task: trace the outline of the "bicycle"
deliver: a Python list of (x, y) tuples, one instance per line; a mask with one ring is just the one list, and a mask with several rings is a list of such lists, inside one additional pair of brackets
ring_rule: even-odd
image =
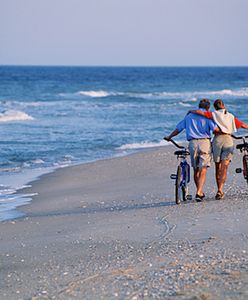
[(247, 143), (245, 139), (247, 139), (248, 137), (248, 136), (236, 136), (232, 135), (233, 138), (238, 140), (242, 139), (243, 143), (242, 144), (238, 144), (237, 143), (236, 148), (240, 150), (241, 153), (243, 153), (243, 160), (242, 158), (243, 166), (243, 170), (242, 168), (238, 168), (236, 169), (236, 173), (240, 173), (244, 172), (243, 173), (244, 178), (246, 181), (248, 185), (248, 141)]
[(190, 181), (190, 166), (187, 161), (187, 158), (190, 154), (185, 147), (178, 145), (175, 141), (171, 139), (172, 140), (166, 140), (173, 143), (177, 148), (181, 149), (183, 150), (178, 150), (173, 153), (175, 154), (180, 161), (177, 168), (177, 173), (175, 174), (171, 174), (170, 177), (171, 179), (175, 180), (175, 201), (178, 206), (181, 202), (181, 200), (185, 201), (188, 200), (192, 200), (192, 196), (188, 194), (188, 185)]

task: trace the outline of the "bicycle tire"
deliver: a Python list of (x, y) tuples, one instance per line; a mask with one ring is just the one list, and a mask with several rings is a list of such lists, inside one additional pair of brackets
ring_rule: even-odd
[(245, 179), (248, 185), (248, 155), (244, 155), (243, 158), (243, 174)]
[(189, 169), (187, 164), (184, 169), (184, 173), (185, 171), (183, 178), (184, 176), (184, 186), (183, 184), (181, 188), (182, 190), (182, 197), (183, 201), (186, 201), (187, 200), (188, 192), (188, 188), (187, 183), (189, 182), (188, 178), (189, 180)]
[(180, 166), (178, 166), (177, 171), (177, 176), (175, 186), (175, 201), (178, 206), (181, 202), (181, 195), (182, 195), (181, 191), (181, 187), (182, 171), (182, 167)]

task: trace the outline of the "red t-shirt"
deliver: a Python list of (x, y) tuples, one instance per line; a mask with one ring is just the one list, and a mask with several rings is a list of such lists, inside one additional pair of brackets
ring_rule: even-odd
[[(235, 121), (235, 125), (237, 129), (240, 129), (242, 127), (242, 123), (239, 119), (235, 117), (234, 119)], [(212, 112), (204, 112), (204, 115), (206, 118), (213, 119), (213, 117)]]

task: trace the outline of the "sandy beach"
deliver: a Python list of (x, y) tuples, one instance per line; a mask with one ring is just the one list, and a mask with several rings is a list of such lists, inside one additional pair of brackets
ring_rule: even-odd
[[(247, 224), (248, 202), (248, 188), (241, 175), (234, 172), (235, 168), (240, 166), (241, 156), (237, 152), (229, 170), (229, 177), (225, 187), (226, 195), (225, 200), (218, 201), (214, 199), (216, 191), (213, 165), (208, 173), (205, 191), (207, 198), (202, 204), (191, 200), (178, 206), (174, 203), (174, 183), (169, 176), (175, 171), (177, 161), (173, 155), (174, 147), (162, 147), (141, 152), (124, 157), (100, 161), (57, 170), (32, 183), (32, 187), (22, 193), (37, 193), (30, 204), (18, 209), (26, 214), (23, 218), (0, 222), (0, 299), (7, 299), (182, 299), (186, 300), (237, 299), (248, 299), (248, 229)], [(193, 182), (191, 182), (190, 193), (195, 194)]]

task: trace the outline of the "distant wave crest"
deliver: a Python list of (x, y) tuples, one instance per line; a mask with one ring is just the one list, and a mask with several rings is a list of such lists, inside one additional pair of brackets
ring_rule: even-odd
[(216, 97), (220, 96), (235, 97), (248, 97), (248, 88), (243, 88), (235, 90), (230, 89), (226, 89), (213, 91), (202, 91), (182, 92), (169, 92), (153, 93), (152, 95), (146, 94), (150, 96), (169, 98), (181, 98), (191, 101), (197, 101), (197, 98), (206, 97), (211, 97), (216, 96)]
[(186, 107), (191, 107), (191, 105), (189, 103), (179, 102), (179, 105)]
[(131, 98), (155, 99), (179, 98), (187, 100), (192, 102), (197, 101), (197, 98), (206, 97), (212, 97), (216, 96), (217, 97), (221, 96), (232, 97), (248, 97), (248, 87), (237, 89), (238, 90), (227, 89), (212, 91), (202, 91), (168, 92), (165, 91), (161, 92), (145, 92), (141, 93), (129, 92), (117, 92), (101, 90), (80, 91), (74, 94), (78, 95), (95, 98), (100, 98), (112, 96), (123, 96)]
[(118, 92), (113, 92), (101, 90), (96, 91), (92, 90), (93, 91), (80, 91), (76, 94), (78, 94), (82, 96), (86, 96), (96, 98), (106, 97), (111, 96), (119, 96), (128, 95), (128, 93)]
[(93, 97), (97, 98), (100, 97), (106, 97), (111, 95), (111, 93), (110, 92), (106, 92), (106, 91), (101, 90), (99, 91), (82, 91), (78, 92), (79, 95)]
[(8, 110), (0, 114), (0, 122), (5, 122), (22, 121), (33, 120), (33, 118), (34, 117), (30, 116), (24, 112), (20, 111), (12, 110)]
[(248, 96), (248, 88), (242, 88), (238, 90), (224, 89), (219, 91), (215, 91), (209, 92), (209, 94), (216, 95), (225, 96), (229, 96), (244, 97)]

